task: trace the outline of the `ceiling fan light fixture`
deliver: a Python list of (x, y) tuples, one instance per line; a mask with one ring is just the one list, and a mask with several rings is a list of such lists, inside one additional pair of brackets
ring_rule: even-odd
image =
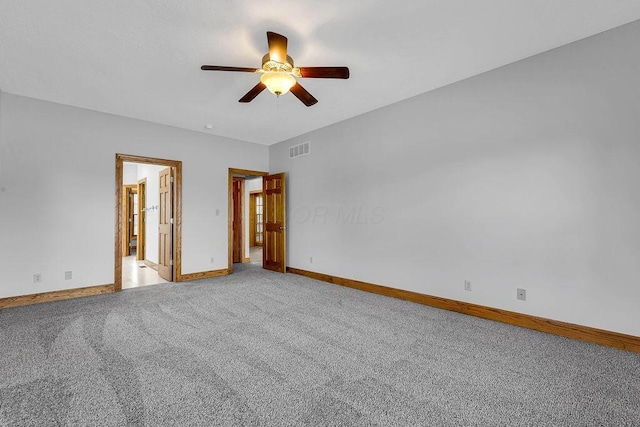
[(296, 83), (296, 79), (290, 74), (285, 72), (275, 72), (267, 72), (263, 73), (260, 79), (262, 83), (266, 86), (269, 91), (277, 96), (285, 95)]
[(296, 78), (349, 79), (349, 70), (346, 66), (312, 67), (295, 67), (293, 59), (287, 54), (287, 38), (282, 35), (269, 31), (267, 33), (268, 53), (263, 56), (261, 68), (236, 67), (211, 65), (202, 65), (200, 69), (208, 71), (225, 71), (257, 73), (261, 74), (260, 81), (238, 101), (242, 103), (249, 103), (266, 89), (277, 96), (284, 95), (289, 91), (308, 108), (319, 101), (297, 82)]

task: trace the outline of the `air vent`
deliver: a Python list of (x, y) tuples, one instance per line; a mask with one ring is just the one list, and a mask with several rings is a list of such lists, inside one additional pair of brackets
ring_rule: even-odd
[(304, 143), (294, 146), (290, 147), (289, 154), (289, 158), (293, 158), (311, 154), (310, 153), (310, 142), (304, 142)]

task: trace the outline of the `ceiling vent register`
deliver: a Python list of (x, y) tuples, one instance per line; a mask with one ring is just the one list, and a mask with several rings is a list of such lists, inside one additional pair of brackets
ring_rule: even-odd
[(289, 158), (293, 158), (308, 155), (310, 154), (310, 142), (304, 142), (304, 143), (294, 146), (290, 147), (289, 152)]

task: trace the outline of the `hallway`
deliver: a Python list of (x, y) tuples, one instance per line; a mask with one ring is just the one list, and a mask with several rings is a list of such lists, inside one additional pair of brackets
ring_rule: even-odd
[(168, 282), (158, 275), (157, 271), (152, 268), (145, 265), (143, 261), (137, 261), (135, 254), (127, 257), (123, 257), (122, 268), (122, 289), (126, 289), (163, 283), (167, 283)]

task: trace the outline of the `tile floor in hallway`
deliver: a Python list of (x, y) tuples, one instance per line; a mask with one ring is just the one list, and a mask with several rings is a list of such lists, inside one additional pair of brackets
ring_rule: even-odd
[(254, 264), (262, 264), (262, 247), (260, 246), (255, 246), (250, 248), (250, 255), (251, 263)]
[(156, 284), (163, 283), (167, 283), (167, 281), (163, 279), (158, 275), (157, 271), (152, 268), (145, 265), (143, 261), (136, 260), (136, 255), (125, 257), (123, 257), (122, 270), (122, 289), (126, 289), (131, 288)]

